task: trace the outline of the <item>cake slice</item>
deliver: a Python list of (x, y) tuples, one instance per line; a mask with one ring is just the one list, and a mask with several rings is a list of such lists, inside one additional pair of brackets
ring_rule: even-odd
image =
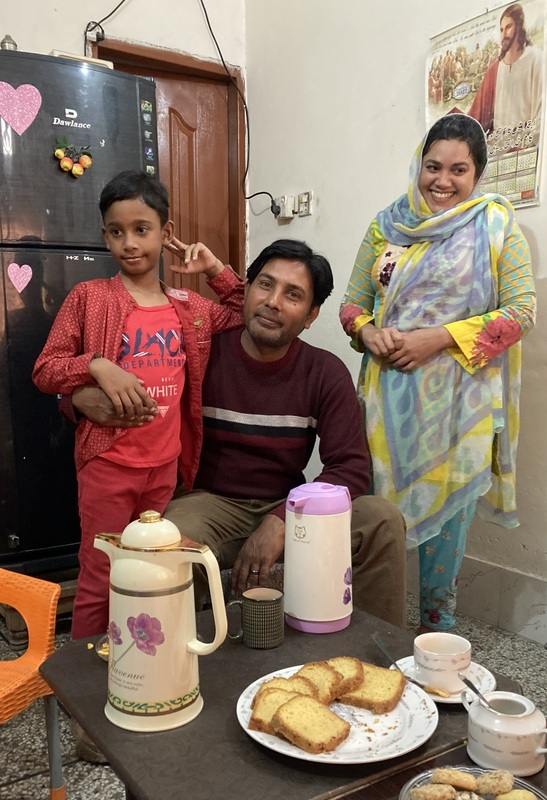
[(337, 689), (337, 695), (344, 694), (353, 690), (360, 686), (363, 681), (364, 677), (362, 662), (357, 658), (345, 656), (329, 658), (327, 663), (340, 673), (342, 677)]
[(270, 734), (274, 734), (271, 724), (272, 719), (275, 713), (282, 704), (295, 697), (300, 696), (295, 692), (291, 692), (276, 688), (266, 688), (255, 697), (255, 701), (251, 717), (249, 723), (249, 729), (261, 731)]
[(253, 699), (252, 704), (253, 709), (260, 694), (267, 689), (279, 688), (289, 692), (295, 692), (312, 696), (317, 698), (318, 691), (315, 685), (308, 679), (304, 677), (294, 675), (288, 678), (279, 677), (273, 678), (261, 684)]
[(271, 723), (273, 730), (284, 737), (293, 744), (309, 753), (319, 753), (331, 751), (337, 747), (348, 737), (350, 730), (350, 725), (335, 714), (322, 703), (309, 696), (299, 695), (282, 704), (275, 713)]
[(406, 680), (400, 671), (379, 667), (362, 661), (364, 675), (362, 684), (354, 690), (338, 696), (339, 702), (367, 709), (377, 714), (387, 713), (395, 708), (405, 690)]
[(306, 663), (295, 675), (299, 677), (304, 677), (311, 681), (318, 691), (317, 699), (327, 706), (337, 695), (338, 688), (343, 676), (326, 661)]

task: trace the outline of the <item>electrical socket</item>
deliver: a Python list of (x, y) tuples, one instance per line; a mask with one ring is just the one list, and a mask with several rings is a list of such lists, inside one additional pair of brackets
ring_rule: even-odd
[(299, 217), (307, 216), (312, 214), (313, 191), (309, 191), (303, 192), (298, 195), (297, 213)]
[(277, 218), (279, 220), (292, 220), (297, 214), (297, 210), (295, 204), (295, 195), (283, 195), (275, 199), (280, 208), (280, 212)]

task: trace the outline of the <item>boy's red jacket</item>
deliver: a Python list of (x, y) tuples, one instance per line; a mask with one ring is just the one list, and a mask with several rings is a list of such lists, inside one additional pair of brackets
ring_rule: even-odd
[[(116, 363), (120, 346), (125, 319), (136, 303), (117, 275), (110, 279), (98, 279), (80, 283), (72, 289), (57, 314), (45, 345), (35, 364), (32, 377), (36, 386), (45, 393), (69, 395), (79, 386), (95, 383), (89, 372), (89, 362), (98, 354)], [(180, 318), (186, 353), (186, 379), (181, 405), (182, 422), (181, 427), (182, 450), (179, 459), (179, 476), (186, 491), (191, 490), (198, 466), (203, 436), (201, 391), (203, 378), (208, 361), (212, 334), (242, 325), (243, 281), (227, 266), (218, 276), (208, 282), (219, 297), (220, 305), (189, 290), (168, 288), (165, 292)], [(87, 461), (109, 449), (114, 438), (123, 435), (124, 429), (103, 427), (84, 419), (79, 424), (76, 432), (75, 451), (76, 468), (80, 470)]]

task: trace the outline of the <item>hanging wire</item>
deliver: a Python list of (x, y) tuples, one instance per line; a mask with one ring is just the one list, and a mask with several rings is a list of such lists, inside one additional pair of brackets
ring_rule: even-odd
[[(245, 98), (227, 65), (211, 24), (205, 4), (203, 0), (199, 0), (201, 6), (205, 17), (206, 23), (222, 63), (224, 69), (230, 81), (236, 90), (240, 98), (243, 105), (245, 117), (246, 149), (244, 175), (243, 173), (242, 184), (244, 191), (249, 169), (251, 140), (250, 131), (250, 123), (248, 107)], [(260, 191), (249, 195), (244, 195), (245, 199), (248, 200), (260, 195), (264, 195), (270, 197), (270, 209), (273, 215), (277, 218), (281, 210), (271, 193), (266, 191)]]

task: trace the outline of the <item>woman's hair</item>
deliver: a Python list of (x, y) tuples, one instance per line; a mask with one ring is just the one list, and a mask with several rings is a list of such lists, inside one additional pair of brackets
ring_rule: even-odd
[(474, 118), (461, 114), (449, 114), (436, 121), (429, 131), (422, 152), (422, 158), (426, 155), (434, 142), (441, 140), (451, 140), (456, 139), (464, 142), (468, 145), (475, 167), (477, 180), (486, 166), (488, 155), (485, 137), (482, 127)]
[(325, 257), (315, 252), (304, 242), (297, 240), (281, 239), (264, 248), (247, 269), (246, 276), (248, 282), (252, 283), (258, 275), (267, 262), (273, 259), (280, 259), (303, 262), (308, 269), (312, 280), (314, 296), (313, 301), (313, 306), (320, 306), (331, 293), (333, 289), (333, 276), (329, 262)]

